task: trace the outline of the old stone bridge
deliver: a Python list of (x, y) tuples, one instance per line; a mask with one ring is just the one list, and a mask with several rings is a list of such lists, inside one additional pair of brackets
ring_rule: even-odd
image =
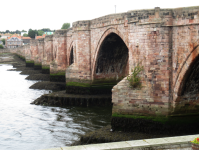
[[(41, 68), (46, 72), (50, 72), (52, 80), (62, 80), (66, 82), (66, 90), (70, 93), (78, 93), (79, 88), (88, 94), (92, 94), (99, 93), (103, 94), (112, 89), (113, 116), (112, 121), (113, 128), (121, 127), (119, 119), (114, 118), (131, 118), (135, 120), (139, 118), (153, 120), (159, 118), (158, 122), (162, 122), (169, 119), (172, 123), (179, 119), (183, 120), (198, 116), (199, 108), (199, 34), (199, 7), (191, 7), (171, 9), (161, 9), (158, 6), (154, 9), (140, 10), (134, 10), (118, 14), (113, 14), (90, 20), (78, 21), (73, 23), (72, 28), (65, 30), (58, 30), (52, 35), (47, 35), (44, 39), (32, 40), (30, 45), (26, 45), (13, 50), (12, 51), (25, 58), (27, 66), (35, 66), (35, 68)], [(141, 74), (142, 89), (130, 88), (129, 83), (126, 77), (131, 73), (131, 70), (140, 62), (144, 70)], [(192, 121), (198, 119), (194, 118)]]

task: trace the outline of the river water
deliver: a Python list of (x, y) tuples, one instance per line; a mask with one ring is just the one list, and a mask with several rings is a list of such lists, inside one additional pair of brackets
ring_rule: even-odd
[(7, 71), (7, 69), (13, 69), (12, 65), (0, 64), (0, 150), (33, 150), (64, 146), (69, 146), (73, 142), (78, 140), (80, 136), (86, 133), (97, 129), (110, 124), (111, 108), (102, 108), (96, 107), (92, 108), (74, 107), (60, 108), (62, 107), (52, 107), (31, 105), (30, 103), (35, 99), (44, 94), (50, 92), (47, 90), (38, 90), (28, 89), (32, 85), (38, 81), (34, 81), (24, 80), (28, 75), (20, 75), (20, 71)]

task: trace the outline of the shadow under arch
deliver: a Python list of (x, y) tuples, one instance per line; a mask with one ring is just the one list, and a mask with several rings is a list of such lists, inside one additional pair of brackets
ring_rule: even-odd
[(70, 66), (71, 64), (70, 65), (71, 57), (71, 51), (74, 51), (72, 52), (73, 54), (73, 64), (75, 61), (75, 57), (74, 56), (75, 52), (75, 48), (73, 44), (75, 43), (73, 42), (72, 40), (68, 49), (69, 51), (67, 53), (67, 65)]
[[(198, 45), (196, 46), (195, 46), (184, 62), (177, 77), (176, 81), (174, 85), (174, 101), (178, 101), (179, 97), (191, 92), (189, 92), (191, 88), (191, 87), (186, 84), (192, 80), (194, 80), (198, 77), (194, 77), (197, 72), (194, 68), (198, 68), (199, 70), (199, 45)], [(199, 71), (198, 72), (199, 74)]]
[(92, 72), (92, 80), (93, 84), (107, 84), (111, 85), (111, 88), (124, 78), (124, 77), (128, 75), (128, 63), (129, 53), (128, 55), (129, 49), (127, 43), (127, 41), (123, 40), (124, 38), (119, 31), (114, 28), (109, 28), (109, 29), (105, 31), (100, 40), (98, 44), (93, 63)]
[(69, 62), (69, 66), (74, 63), (74, 58), (73, 45), (72, 48), (70, 52)]

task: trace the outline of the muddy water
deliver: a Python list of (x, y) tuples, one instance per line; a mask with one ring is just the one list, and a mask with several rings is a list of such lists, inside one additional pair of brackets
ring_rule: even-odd
[(70, 145), (74, 141), (78, 140), (80, 136), (86, 133), (110, 124), (111, 108), (88, 108), (72, 107), (64, 108), (56, 107), (38, 106), (30, 104), (33, 100), (45, 93), (50, 93), (46, 90), (36, 90), (30, 89), (28, 88), (37, 81), (29, 81), (24, 79), (28, 76), (26, 75), (21, 75), (16, 71), (8, 71), (6, 70), (14, 68), (10, 65), (0, 64), (0, 150), (33, 150)]

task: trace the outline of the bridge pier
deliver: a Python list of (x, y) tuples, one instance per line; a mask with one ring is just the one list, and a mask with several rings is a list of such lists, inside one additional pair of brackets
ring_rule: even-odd
[(50, 81), (61, 82), (65, 82), (65, 71), (67, 66), (66, 51), (66, 36), (67, 30), (56, 30), (56, 31), (53, 36), (53, 49), (52, 53), (53, 59), (51, 63), (50, 64)]
[(37, 44), (36, 42), (37, 45), (38, 53), (36, 57), (36, 60), (34, 65), (34, 69), (39, 70), (43, 69), (42, 68), (43, 53), (44, 49), (44, 38), (41, 38), (36, 40)]
[(24, 49), (23, 50), (25, 54), (25, 57), (26, 67), (34, 67), (34, 61), (31, 60), (31, 56), (30, 45), (28, 44), (29, 45), (24, 45)]
[(44, 50), (43, 54), (42, 67), (42, 73), (46, 74), (50, 74), (50, 64), (52, 60), (53, 56), (52, 57), (53, 49), (53, 35), (46, 35), (44, 41)]

